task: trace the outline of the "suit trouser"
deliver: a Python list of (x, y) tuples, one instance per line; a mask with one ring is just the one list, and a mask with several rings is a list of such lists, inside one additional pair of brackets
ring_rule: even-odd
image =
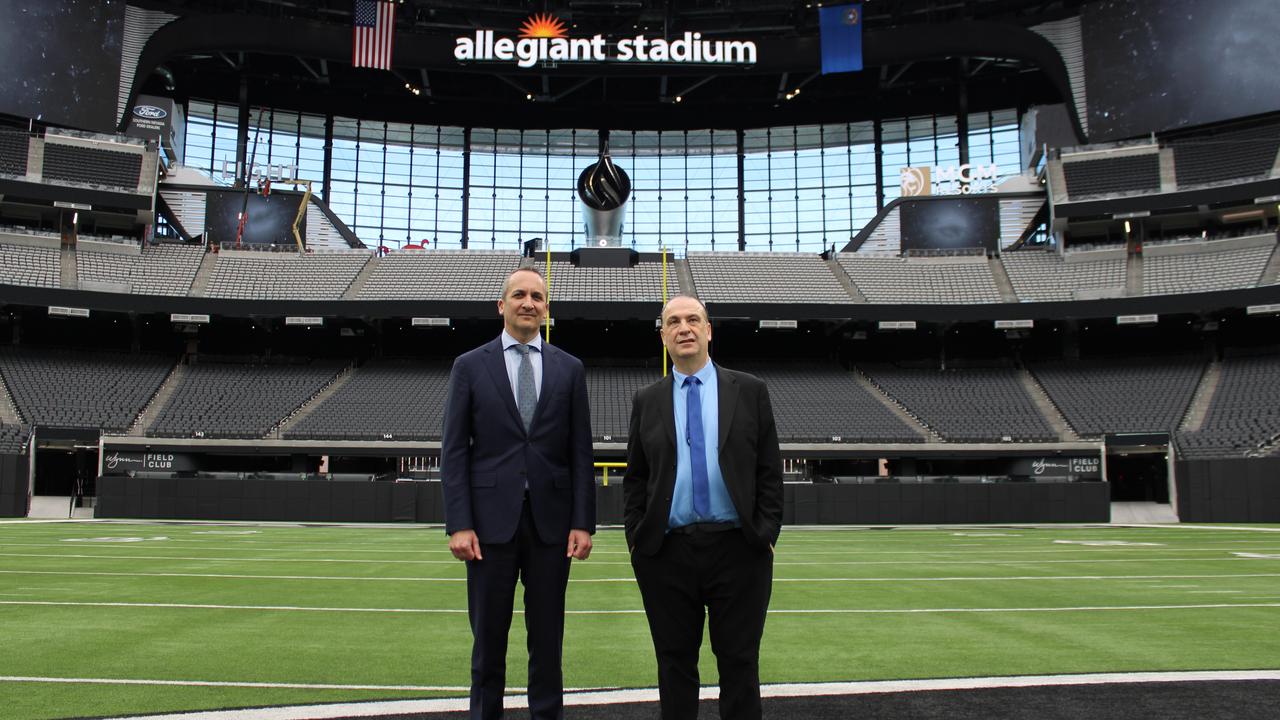
[(657, 658), (662, 719), (667, 720), (695, 720), (698, 713), (699, 674), (698, 663), (705, 615), (720, 677), (720, 717), (724, 720), (755, 720), (762, 715), (759, 685), (759, 649), (772, 588), (772, 553), (749, 545), (740, 529), (722, 532), (681, 534), (668, 533), (659, 551), (651, 557), (633, 553), (631, 560), (644, 603)]
[(525, 623), (528, 641), (528, 693), (530, 717), (534, 720), (557, 720), (563, 717), (562, 653), (565, 593), (570, 565), (565, 543), (544, 544), (538, 537), (526, 496), (518, 530), (509, 543), (481, 545), (483, 560), (467, 562), (468, 609), (474, 640), (472, 658), (470, 715), (473, 720), (492, 720), (502, 717), (508, 638), (513, 612), (515, 585), (518, 577), (524, 587)]

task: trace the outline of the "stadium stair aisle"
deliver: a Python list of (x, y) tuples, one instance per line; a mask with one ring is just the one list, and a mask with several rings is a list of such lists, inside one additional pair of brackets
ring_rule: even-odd
[(858, 303), (867, 303), (867, 299), (861, 291), (853, 282), (844, 268), (840, 266), (838, 260), (834, 258), (827, 260), (827, 264), (830, 269), (832, 274), (849, 295)]
[(858, 383), (863, 387), (887, 409), (906, 424), (910, 428), (919, 433), (926, 442), (935, 443), (944, 442), (943, 438), (930, 428), (926, 426), (918, 419), (876, 385), (857, 367), (851, 373)]
[(0, 376), (0, 425), (19, 425), (23, 423), (18, 413), (11, 394), (3, 376)]
[(290, 430), (315, 411), (330, 397), (349, 382), (356, 372), (354, 364), (345, 368), (323, 389), (282, 421), (269, 435), (282, 437)]
[(365, 285), (369, 278), (378, 267), (379, 261), (378, 257), (373, 257), (364, 265), (343, 294), (341, 299), (348, 300), (356, 299), (360, 291)]
[(1126, 282), (1125, 291), (1128, 296), (1138, 296), (1144, 294), (1144, 283), (1143, 260), (1142, 255), (1130, 253), (1127, 257), (1126, 272)]
[(162, 413), (186, 372), (185, 358), (180, 358), (156, 392), (135, 419), (126, 435), (137, 437), (144, 436), (149, 427)]
[(189, 296), (194, 297), (203, 297), (217, 262), (217, 254), (210, 252), (205, 254), (189, 291)]
[(697, 298), (697, 291), (687, 259), (675, 260), (673, 264), (675, 268), (680, 288), (686, 288), (685, 294), (691, 295)]
[(75, 247), (65, 246), (61, 248), (60, 257), (60, 284), (63, 289), (78, 289), (78, 277)]
[(1268, 262), (1258, 282), (1258, 286), (1270, 285), (1280, 283), (1280, 243), (1273, 250)]
[(1178, 429), (1182, 432), (1195, 432), (1201, 429), (1206, 416), (1221, 379), (1222, 371), (1222, 364), (1216, 360), (1209, 363), (1205, 370), (1189, 405), (1187, 412)]
[(1077, 441), (1081, 439), (1079, 435), (1071, 426), (1032, 373), (1025, 368), (1021, 368), (1018, 372), (1019, 378), (1028, 395), (1042, 415), (1060, 439), (1064, 441)]
[(988, 260), (992, 277), (1000, 294), (1002, 301), (1006, 303), (1015, 304), (1020, 301), (1015, 291), (1002, 263), (998, 257), (991, 256)]
[(1280, 434), (1270, 441), (1259, 446), (1257, 450), (1249, 453), (1248, 457), (1268, 457), (1276, 455), (1280, 452)]
[(1177, 183), (1174, 151), (1172, 147), (1162, 147), (1159, 151), (1158, 155), (1160, 186), (1160, 192), (1164, 193), (1177, 191)]

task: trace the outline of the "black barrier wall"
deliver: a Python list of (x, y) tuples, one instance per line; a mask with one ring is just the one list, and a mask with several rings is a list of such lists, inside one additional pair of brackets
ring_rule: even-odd
[(0, 517), (26, 517), (28, 510), (29, 479), (28, 474), (28, 456), (21, 455), (0, 454)]
[[(439, 482), (364, 482), (295, 480), (143, 479), (104, 475), (98, 481), (97, 517), (335, 522), (443, 522), (443, 504)], [(785, 490), (784, 524), (930, 524), (1108, 522), (1110, 518), (1109, 486), (1103, 482), (952, 484), (948, 483), (920, 484), (786, 485)], [(615, 484), (597, 489), (597, 517), (599, 524), (622, 524), (622, 486)]]
[(1175, 463), (1178, 513), (1181, 522), (1280, 522), (1280, 457), (1190, 460), (1180, 460)]

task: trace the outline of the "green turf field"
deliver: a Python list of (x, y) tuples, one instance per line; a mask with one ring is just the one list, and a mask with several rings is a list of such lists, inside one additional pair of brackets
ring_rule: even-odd
[[(465, 613), (464, 568), (448, 554), (440, 528), (398, 527), (372, 528), (228, 525), (0, 522), (0, 707), (5, 718), (57, 718), (262, 705), (465, 695), (471, 640)], [(778, 548), (773, 599), (762, 652), (762, 679), (769, 683), (1058, 673), (1280, 668), (1280, 527), (1198, 527), (1146, 528), (785, 529)], [(599, 532), (591, 559), (574, 567), (569, 589), (565, 655), (566, 684), (573, 688), (654, 686), (656, 673), (647, 629), (619, 530)], [(524, 687), (523, 630), (518, 616), (511, 637), (510, 686)], [(709, 649), (704, 647), (704, 682), (716, 682)]]

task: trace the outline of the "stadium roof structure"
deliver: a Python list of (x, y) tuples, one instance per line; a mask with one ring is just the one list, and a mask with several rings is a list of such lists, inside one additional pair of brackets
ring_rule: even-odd
[[(352, 0), (299, 3), (276, 0), (135, 0), (131, 5), (166, 21), (145, 42), (130, 95), (146, 92), (235, 102), (246, 92), (252, 104), (370, 119), (481, 127), (663, 129), (766, 126), (848, 121), (944, 112), (973, 112), (1072, 101), (1065, 61), (1051, 42), (1031, 28), (1078, 14), (1077, 0), (981, 0), (975, 3), (932, 0), (876, 0), (863, 4), (863, 72), (820, 74), (819, 3), (769, 0), (696, 0), (690, 3), (649, 0), (575, 0), (537, 3), (503, 0), (475, 3), (408, 0), (396, 4), (394, 53), (390, 72), (352, 67)], [(751, 41), (757, 48), (755, 62), (734, 64), (540, 61), (523, 68), (515, 62), (469, 62), (454, 57), (459, 41), (487, 29), (499, 37), (519, 38), (522, 26), (540, 18), (570, 39), (600, 36), (611, 49), (620, 40), (640, 36), (672, 42), (697, 34), (705, 42)]]

